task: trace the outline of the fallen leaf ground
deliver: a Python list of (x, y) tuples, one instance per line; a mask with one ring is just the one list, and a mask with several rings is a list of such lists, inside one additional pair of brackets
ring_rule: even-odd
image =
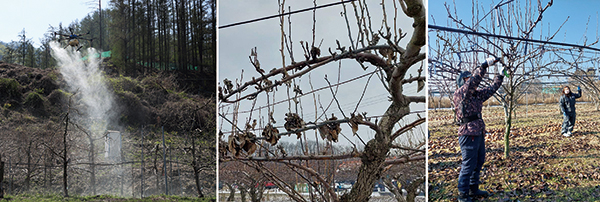
[[(562, 117), (556, 104), (522, 106), (518, 109), (517, 117), (513, 122), (510, 138), (511, 153), (508, 159), (503, 159), (504, 145), (504, 114), (501, 107), (494, 107), (484, 108), (483, 116), (488, 132), (486, 139), (486, 162), (483, 167), (482, 177), (483, 188), (493, 193), (491, 197), (478, 199), (478, 201), (600, 201), (600, 112), (591, 104), (577, 104), (577, 119), (573, 136), (564, 138), (560, 133)], [(449, 110), (431, 110), (428, 117), (429, 137), (428, 163), (429, 201), (456, 201), (457, 191), (457, 180), (461, 162), (460, 149), (456, 132), (458, 127), (453, 124), (453, 112)]]

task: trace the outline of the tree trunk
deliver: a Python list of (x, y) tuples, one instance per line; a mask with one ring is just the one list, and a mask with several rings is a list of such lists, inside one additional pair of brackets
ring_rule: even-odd
[(387, 110), (380, 123), (379, 124), (380, 132), (376, 133), (374, 138), (366, 144), (363, 156), (361, 158), (362, 165), (360, 167), (356, 182), (349, 194), (345, 194), (341, 197), (341, 201), (354, 201), (361, 202), (368, 201), (372, 192), (376, 181), (381, 178), (382, 166), (390, 149), (391, 136), (394, 125), (404, 116), (410, 112), (409, 103), (401, 104), (393, 102)]
[(241, 185), (238, 185), (238, 189), (240, 190), (241, 200), (241, 202), (246, 202), (246, 194), (247, 192), (245, 187)]
[(202, 198), (204, 196), (201, 189), (200, 184), (200, 176), (199, 178), (200, 168), (199, 163), (196, 156), (196, 147), (193, 135), (193, 133), (191, 139), (192, 146), (192, 150), (191, 150), (193, 161), (192, 160), (192, 165), (194, 172), (194, 177), (196, 188), (198, 193), (198, 197)]
[(425, 177), (423, 176), (414, 180), (408, 185), (406, 189), (407, 191), (406, 201), (410, 202), (414, 202), (417, 195), (417, 190), (419, 186), (425, 182)]
[[(262, 194), (264, 190), (264, 182), (262, 181), (256, 182), (255, 180), (255, 185), (251, 186), (250, 189), (250, 193), (251, 201), (254, 202), (261, 202), (262, 198)], [(255, 186), (256, 185), (258, 186)]]
[(95, 165), (95, 147), (93, 141), (94, 140), (90, 137), (88, 137), (90, 144), (90, 151), (89, 155), (90, 169), (91, 174), (90, 178), (90, 182), (92, 189), (93, 196), (94, 195), (96, 195), (96, 184)]
[[(45, 160), (44, 165), (44, 169), (43, 174), (44, 178), (43, 183), (43, 188), (47, 190), (49, 189), (48, 182), (48, 165), (47, 160)], [(1, 185), (1, 181), (0, 183)]]
[(227, 183), (226, 182), (226, 186), (228, 186), (228, 188), (230, 191), (229, 195), (226, 201), (234, 201), (235, 194), (235, 190), (233, 186), (231, 184)]
[(200, 171), (198, 164), (198, 163), (196, 160), (192, 163), (194, 163), (193, 170), (194, 168), (194, 175), (196, 187), (198, 193), (198, 197), (201, 198), (205, 197), (204, 196), (201, 189), (200, 184), (200, 179), (199, 175)]
[(63, 191), (64, 197), (69, 197), (68, 190), (68, 175), (67, 171), (68, 165), (67, 144), (67, 135), (69, 120), (68, 113), (66, 117), (64, 136), (63, 134), (63, 154), (62, 158), (63, 162), (62, 168), (63, 166)]
[(505, 117), (505, 125), (504, 144), (504, 157), (505, 159), (509, 158), (510, 148), (509, 144), (510, 142), (509, 137), (510, 139), (510, 133), (512, 121), (512, 111), (513, 111), (511, 106), (506, 106), (506, 104), (504, 105)]
[[(397, 202), (406, 202), (406, 201), (403, 195), (401, 188), (397, 187), (399, 186), (394, 185), (391, 179), (386, 177), (387, 178), (383, 178), (383, 181), (384, 183), (392, 194), (393, 194)], [(398, 181), (397, 181), (397, 183), (402, 183)], [(403, 187), (402, 185), (401, 187)]]

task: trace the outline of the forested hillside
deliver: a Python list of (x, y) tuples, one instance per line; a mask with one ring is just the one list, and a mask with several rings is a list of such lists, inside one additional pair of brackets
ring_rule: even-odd
[[(144, 68), (151, 68), (163, 70), (193, 70), (198, 71), (207, 78), (214, 78), (216, 70), (216, 10), (215, 0), (111, 0), (109, 8), (93, 12), (67, 25), (62, 22), (49, 22), (48, 32), (43, 36), (28, 36), (25, 29), (19, 33), (14, 33), (20, 40), (7, 42), (6, 50), (0, 52), (3, 62), (14, 63), (37, 68), (52, 68), (57, 64), (50, 55), (49, 41), (59, 39), (54, 33), (69, 34), (69, 28), (73, 28), (75, 34), (90, 33), (86, 37), (94, 40), (81, 42), (84, 47), (93, 47), (101, 51), (112, 51), (112, 61), (117, 65), (119, 73), (128, 74), (142, 72)], [(33, 39), (40, 39), (40, 47), (34, 47)], [(204, 82), (208, 85), (215, 82)]]
[[(25, 29), (16, 35), (20, 40), (0, 44), (0, 160), (4, 166), (0, 171), (0, 195), (50, 193), (66, 196), (108, 194), (129, 197), (143, 197), (158, 194), (213, 198), (215, 194), (216, 167), (215, 138), (216, 14), (216, 0), (111, 0), (108, 8), (103, 8), (72, 22), (49, 22), (48, 32), (43, 36), (30, 36)], [(111, 103), (100, 103), (111, 116), (91, 113), (89, 101), (93, 99), (95, 80), (102, 81), (106, 92)], [(75, 69), (98, 69), (80, 74), (68, 74), (63, 60), (57, 50), (65, 50)], [(64, 35), (89, 33), (85, 36), (88, 40), (80, 40), (80, 51), (68, 46), (69, 41)], [(80, 86), (69, 80), (69, 76), (84, 77), (86, 85)]]

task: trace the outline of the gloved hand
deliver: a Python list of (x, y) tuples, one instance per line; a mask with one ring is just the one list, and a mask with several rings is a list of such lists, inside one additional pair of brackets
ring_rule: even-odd
[(495, 64), (495, 63), (499, 61), (499, 58), (493, 57), (488, 57), (490, 58), (486, 58), (484, 64), (483, 62), (482, 66), (491, 66)]
[(581, 91), (581, 90), (580, 86), (577, 86), (577, 90), (580, 91)]
[(509, 73), (510, 74), (508, 69), (506, 67), (504, 68), (503, 69), (501, 73), (502, 74), (507, 77), (510, 77)]

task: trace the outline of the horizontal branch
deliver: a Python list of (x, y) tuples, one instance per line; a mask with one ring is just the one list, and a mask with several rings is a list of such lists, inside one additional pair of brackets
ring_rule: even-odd
[(406, 125), (397, 131), (391, 136), (391, 140), (393, 140), (397, 138), (400, 135), (404, 133), (425, 122), (426, 120), (426, 118), (420, 118), (413, 122), (407, 125)]
[(418, 152), (425, 153), (425, 149), (418, 149), (407, 147), (402, 146), (393, 144), (391, 147), (391, 148), (396, 149), (405, 150)]
[(413, 156), (409, 158), (403, 158), (390, 160), (386, 160), (383, 164), (383, 166), (393, 165), (402, 164), (409, 162), (411, 162), (425, 160), (425, 155), (421, 155), (417, 156)]
[(245, 158), (233, 157), (227, 157), (223, 159), (222, 158), (222, 162), (232, 161), (236, 160), (241, 161), (269, 161), (274, 162), (278, 161), (297, 160), (339, 160), (343, 159), (356, 158), (360, 157), (363, 154), (359, 152), (353, 152), (351, 153), (335, 155), (317, 155), (295, 156), (273, 157), (249, 157)]
[(426, 79), (426, 77), (422, 76), (418, 77), (414, 77), (407, 79), (405, 79), (401, 80), (401, 84), (411, 83), (415, 81), (425, 81)]
[[(222, 98), (223, 102), (232, 103), (249, 98), (254, 97), (266, 89), (269, 89), (281, 85), (287, 81), (305, 74), (322, 65), (335, 61), (343, 59), (355, 59), (370, 62), (375, 66), (384, 64), (387, 65), (382, 58), (376, 55), (368, 53), (362, 53), (369, 50), (386, 49), (391, 49), (391, 47), (387, 45), (378, 45), (376, 46), (371, 46), (355, 50), (318, 58), (295, 63), (285, 67), (271, 71), (263, 76), (256, 78), (254, 78), (250, 81), (246, 82)], [(227, 99), (237, 93), (240, 93), (250, 86), (255, 85), (259, 82), (279, 74), (285, 74), (285, 72), (295, 69), (301, 69), (308, 66), (309, 68), (295, 74), (290, 75), (279, 81), (275, 81), (270, 85), (259, 89), (255, 92), (232, 101)]]

